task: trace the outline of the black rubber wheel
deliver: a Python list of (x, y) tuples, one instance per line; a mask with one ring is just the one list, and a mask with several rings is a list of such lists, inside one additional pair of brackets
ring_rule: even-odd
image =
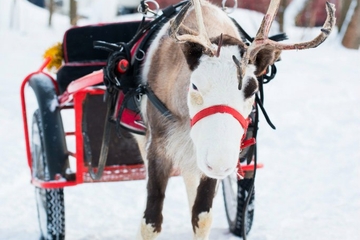
[[(248, 205), (246, 207), (246, 202), (249, 195), (249, 192), (253, 184), (253, 179), (248, 179), (238, 180), (235, 173), (222, 180), (224, 201), (226, 214), (229, 226), (230, 232), (239, 237), (243, 237), (243, 228), (245, 227), (246, 236), (250, 231), (252, 226), (254, 214), (254, 201), (255, 193), (254, 189), (252, 190)], [(245, 221), (243, 221), (243, 215), (245, 212)], [(244, 207), (246, 208), (244, 212)]]
[[(41, 237), (40, 239), (49, 240), (47, 239), (56, 240), (65, 239), (65, 214), (64, 195), (63, 188), (55, 189), (47, 189), (35, 187), (35, 193)], [(32, 129), (32, 164), (33, 178), (37, 178), (41, 180), (48, 181), (50, 180), (49, 172), (47, 166), (46, 155), (44, 149), (44, 141), (43, 137), (44, 131), (42, 122), (39, 110), (36, 110), (33, 116)]]

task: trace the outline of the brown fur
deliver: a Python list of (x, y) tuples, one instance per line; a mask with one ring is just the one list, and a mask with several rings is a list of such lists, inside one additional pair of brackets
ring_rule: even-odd
[[(147, 76), (147, 82), (157, 96), (167, 107), (174, 114), (174, 119), (170, 120), (164, 117), (152, 104), (148, 102), (146, 108), (146, 116), (148, 128), (151, 129), (151, 142), (147, 154), (149, 179), (147, 184), (148, 194), (146, 209), (144, 213), (145, 223), (153, 226), (155, 232), (161, 232), (162, 216), (162, 210), (165, 194), (165, 190), (172, 167), (171, 159), (168, 159), (165, 147), (168, 135), (174, 128), (179, 129), (189, 129), (189, 115), (186, 101), (191, 71), (195, 69), (202, 54), (202, 48), (188, 43), (179, 44), (167, 35), (162, 36), (157, 49), (151, 60), (150, 70)], [(231, 21), (221, 22), (214, 24), (213, 20), (219, 18), (207, 6), (205, 2), (204, 12), (205, 17), (205, 26), (207, 26), (209, 36), (213, 38), (218, 36), (222, 33), (227, 34), (225, 38), (225, 44), (231, 44), (234, 39), (239, 38), (239, 34), (231, 27)], [(193, 224), (194, 230), (198, 223), (198, 214), (211, 208), (215, 190), (216, 180), (212, 180), (205, 178), (199, 188), (196, 200), (197, 204), (193, 207)], [(197, 32), (197, 28), (194, 14), (192, 10), (183, 23), (189, 28)]]
[[(239, 39), (226, 34), (223, 34), (222, 46), (239, 46), (240, 52), (244, 52), (246, 48), (246, 45)], [(218, 44), (220, 40), (220, 36), (218, 36), (209, 40), (214, 44)]]
[(244, 89), (244, 95), (245, 99), (251, 97), (254, 93), (258, 87), (258, 84), (256, 79), (252, 78), (247, 82), (247, 84)]
[[(165, 104), (169, 109), (178, 116), (188, 118), (188, 112), (185, 100), (180, 104), (173, 99), (186, 99), (186, 94), (190, 78), (191, 70), (187, 65), (187, 61), (181, 47), (182, 44), (177, 43), (167, 35), (162, 37), (156, 53), (151, 60), (151, 66), (147, 81), (156, 94)], [(222, 33), (230, 37), (223, 38), (225, 43), (230, 42), (229, 38), (240, 39), (239, 33), (237, 31), (233, 26), (232, 22), (229, 18), (225, 17), (223, 22), (219, 20), (218, 12), (215, 12), (209, 7), (210, 3), (202, 1), (203, 7), (204, 22), (209, 38), (218, 38)], [(196, 19), (193, 11), (190, 11), (183, 24), (192, 30), (197, 31)]]
[(273, 63), (279, 59), (281, 52), (281, 50), (279, 50), (271, 46), (266, 46), (266, 47), (259, 51), (256, 56), (255, 60), (253, 64), (257, 66), (255, 73), (256, 76), (260, 76), (260, 75), (264, 74), (264, 73), (268, 66), (273, 64)]
[(193, 231), (196, 232), (196, 228), (199, 228), (199, 215), (204, 212), (209, 212), (212, 207), (213, 199), (215, 196), (215, 191), (217, 180), (206, 177), (205, 177), (201, 179), (201, 180), (197, 190), (197, 194), (192, 211), (192, 219)]

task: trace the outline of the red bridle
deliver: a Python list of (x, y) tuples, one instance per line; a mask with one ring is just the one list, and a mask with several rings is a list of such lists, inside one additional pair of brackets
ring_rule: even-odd
[[(244, 133), (241, 140), (240, 145), (240, 150), (241, 150), (252, 145), (256, 142), (255, 138), (252, 138), (245, 140), (246, 134), (248, 127), (249, 124), (251, 120), (250, 118), (244, 118), (243, 115), (233, 108), (225, 105), (215, 105), (204, 109), (195, 114), (193, 118), (191, 120), (191, 127), (193, 127), (197, 122), (206, 117), (217, 113), (224, 113), (229, 114), (235, 118), (240, 124), (244, 130)], [(244, 177), (244, 173), (241, 168), (240, 162), (239, 160), (238, 167), (238, 174)]]

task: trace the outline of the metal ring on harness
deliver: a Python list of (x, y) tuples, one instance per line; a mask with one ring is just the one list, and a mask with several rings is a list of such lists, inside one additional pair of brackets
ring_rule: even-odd
[[(137, 10), (138, 12), (143, 14), (144, 17), (156, 17), (160, 9), (160, 7), (158, 3), (154, 0), (144, 0), (146, 1), (142, 1), (142, 3), (138, 6)], [(152, 3), (155, 5), (156, 9), (154, 10), (150, 9), (147, 3), (149, 2)], [(148, 16), (147, 13), (151, 13), (153, 14), (152, 16)]]
[[(143, 50), (139, 49), (138, 52), (135, 56), (135, 59), (138, 61), (142, 61), (145, 57), (145, 52)], [(141, 53), (143, 55), (140, 57), (136, 56), (138, 55), (138, 53)]]
[(222, 9), (225, 13), (229, 14), (233, 13), (238, 6), (238, 4), (237, 0), (234, 0), (234, 6), (228, 10), (229, 8), (225, 6), (225, 2), (226, 4), (227, 0), (222, 0)]

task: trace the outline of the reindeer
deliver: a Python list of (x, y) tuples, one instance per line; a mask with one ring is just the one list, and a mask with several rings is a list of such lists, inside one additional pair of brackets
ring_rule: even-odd
[(282, 50), (314, 48), (321, 44), (331, 32), (335, 22), (334, 5), (327, 2), (326, 6), (328, 15), (321, 33), (311, 41), (297, 44), (281, 44), (268, 39), (269, 30), (279, 7), (280, 0), (272, 0), (262, 22), (254, 41), (249, 47), (242, 41), (237, 28), (224, 11), (204, 0), (195, 0), (183, 7), (176, 17), (162, 27), (149, 48), (142, 70), (142, 80), (156, 95), (171, 113), (171, 117), (164, 115), (144, 96), (141, 102), (141, 113), (147, 128), (146, 136), (135, 136), (141, 150), (141, 154), (147, 167), (148, 178), (147, 183), (147, 197), (146, 206), (137, 239), (155, 239), (161, 231), (163, 205), (167, 183), (174, 167), (179, 169), (184, 179), (190, 208), (194, 239), (208, 239), (212, 220), (212, 204), (219, 180), (236, 171), (241, 143), (246, 133), (247, 119), (251, 111), (258, 88), (257, 76), (262, 75), (265, 70), (278, 59)]

